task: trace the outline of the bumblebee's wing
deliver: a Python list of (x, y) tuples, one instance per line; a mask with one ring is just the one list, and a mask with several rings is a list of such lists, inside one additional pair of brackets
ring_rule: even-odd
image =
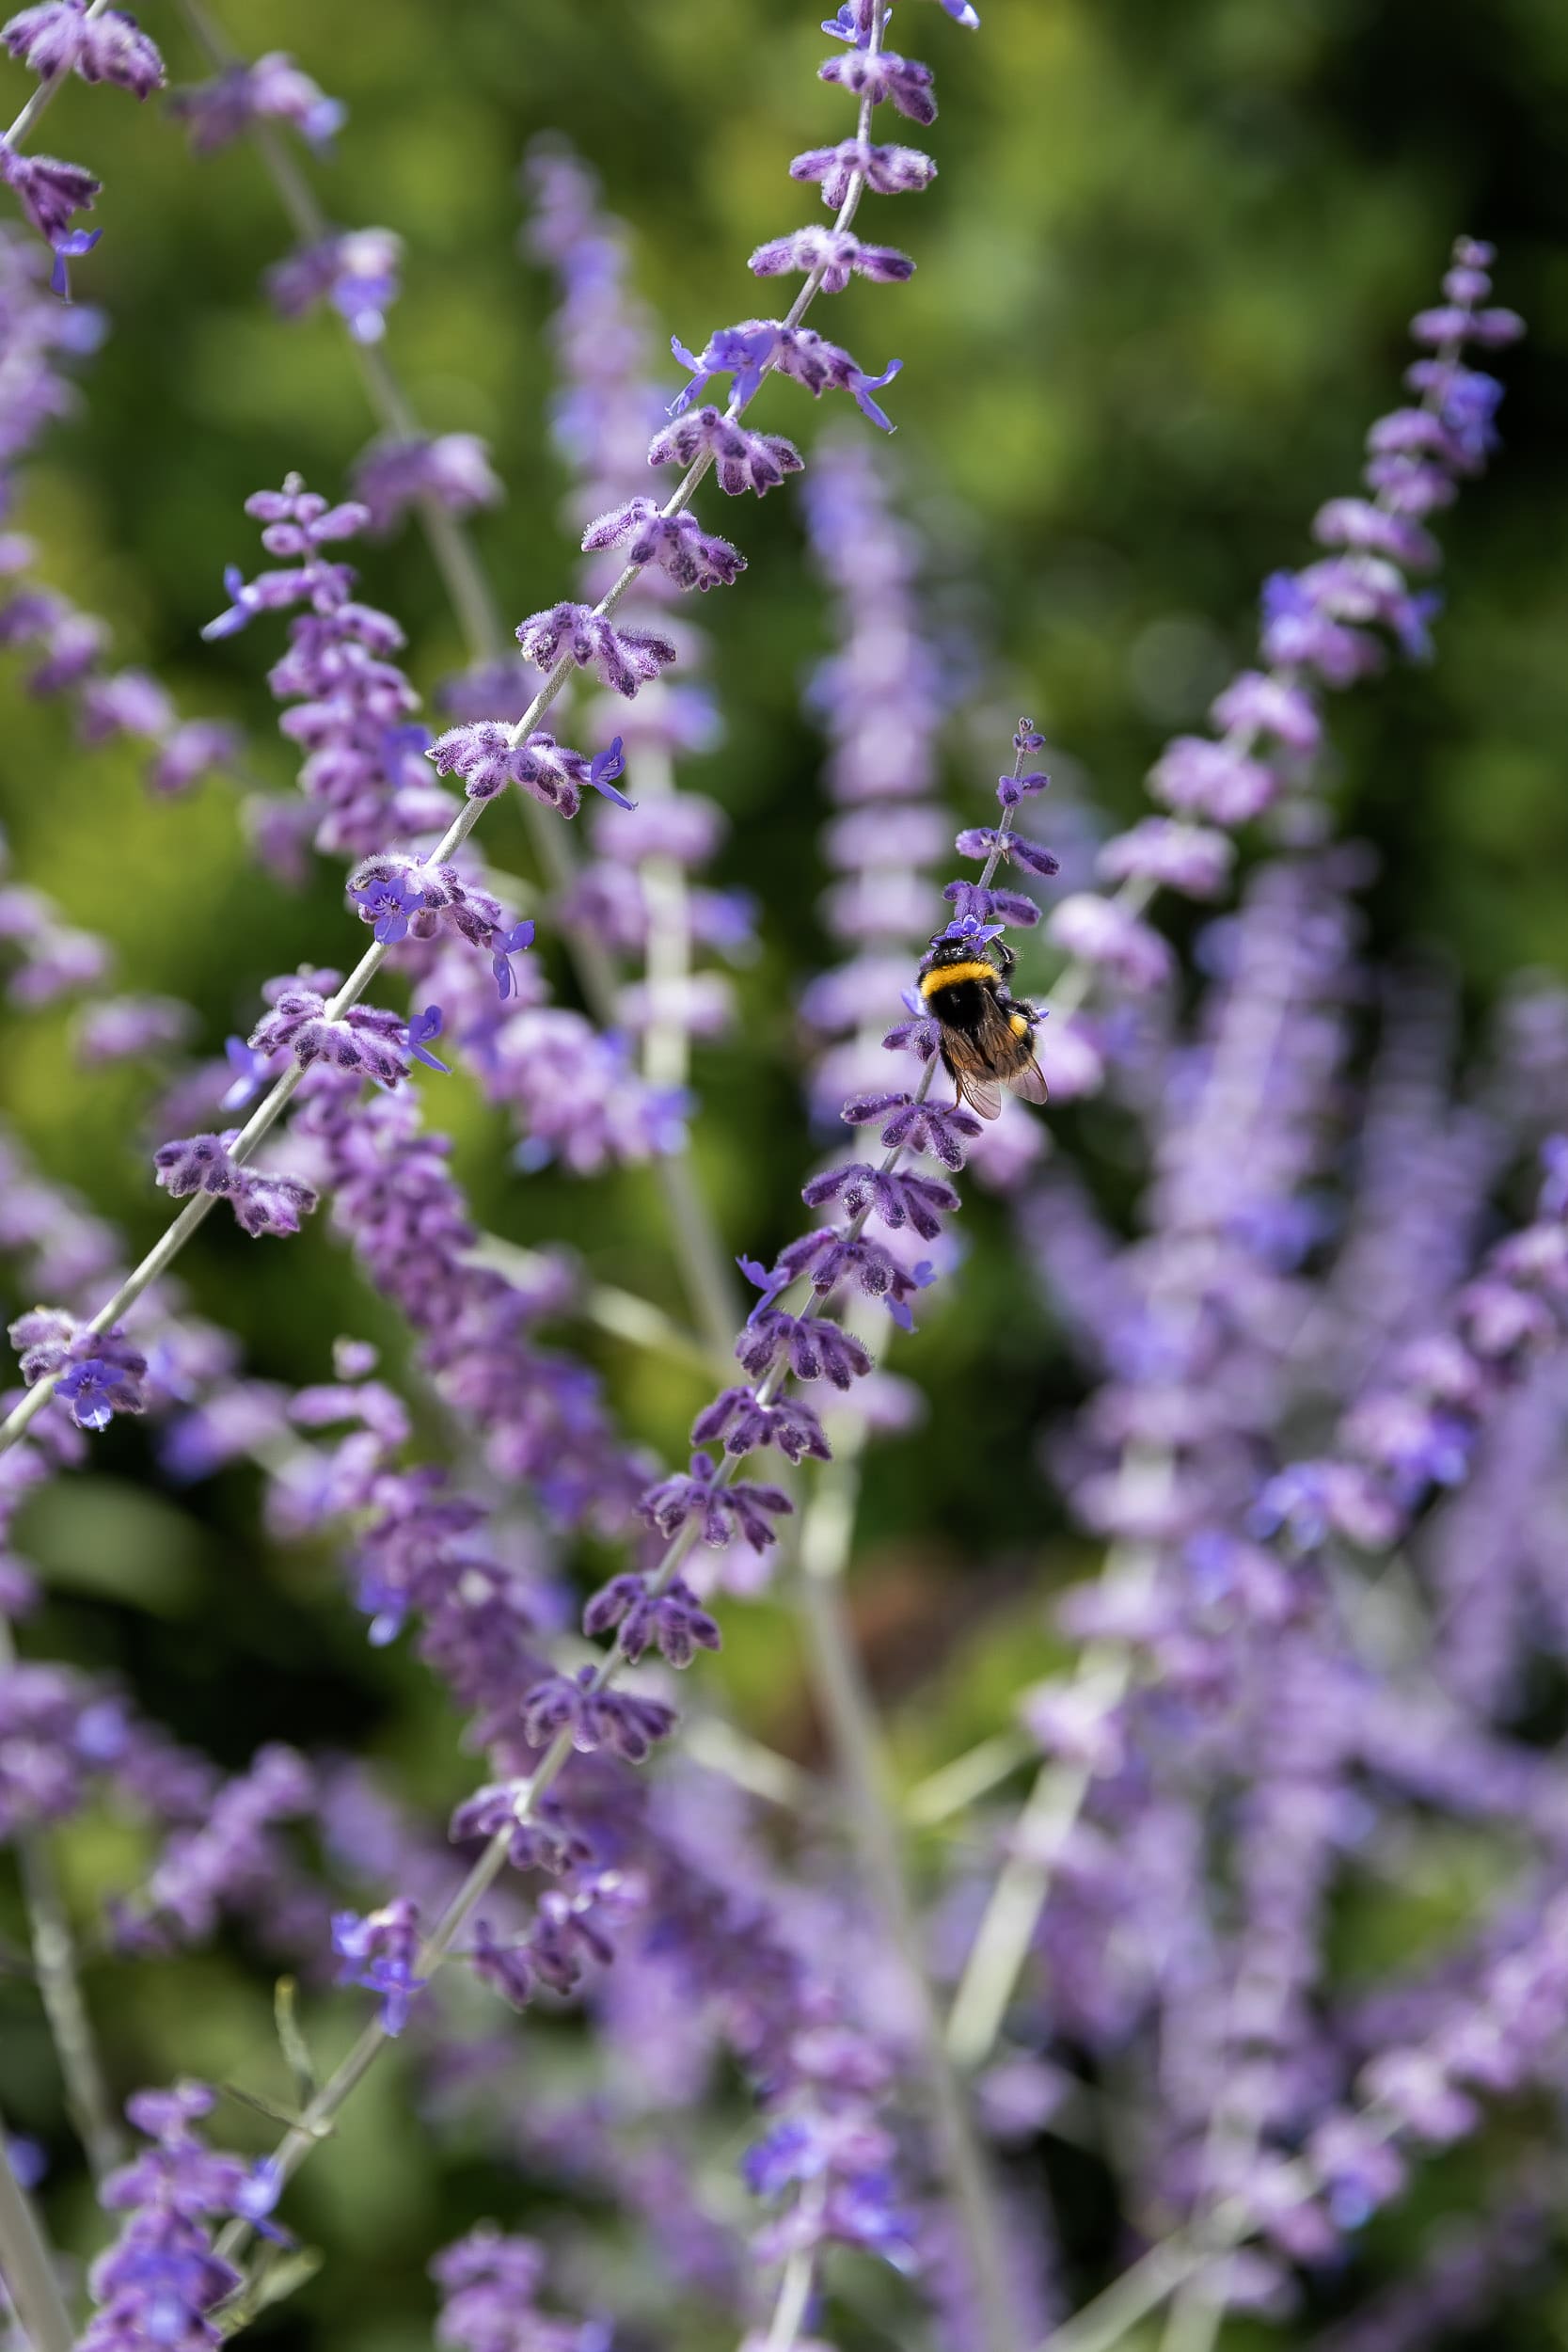
[(1044, 1105), (1048, 1099), (1048, 1089), (1045, 1078), (1037, 1061), (1032, 1058), (1022, 1068), (1009, 1074), (1006, 1082), (1014, 1094), (1023, 1101), (1037, 1105)]
[(994, 1120), (1000, 1115), (1003, 1098), (1000, 1084), (982, 1071), (964, 1067), (955, 1067), (950, 1060), (949, 1065), (959, 1093), (983, 1120)]

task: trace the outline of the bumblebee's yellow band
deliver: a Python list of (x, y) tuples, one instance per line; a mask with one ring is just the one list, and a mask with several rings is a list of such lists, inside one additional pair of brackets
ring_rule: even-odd
[(998, 981), (1000, 977), (994, 964), (983, 960), (951, 964), (933, 970), (920, 981), (920, 993), (924, 1000), (928, 998), (940, 989), (964, 981)]

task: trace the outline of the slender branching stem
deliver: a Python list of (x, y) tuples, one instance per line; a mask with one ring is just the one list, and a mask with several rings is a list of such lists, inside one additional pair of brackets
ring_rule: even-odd
[[(70, 77), (70, 68), (42, 78), (4, 135), (5, 144), (16, 151), (29, 136), (63, 85)], [(110, 0), (90, 0), (83, 21), (89, 22), (101, 16)]]
[(797, 1588), (816, 1692), (842, 1781), (849, 1827), (863, 1874), (874, 1898), (891, 1950), (906, 1975), (942, 2158), (964, 2247), (986, 2352), (1021, 2352), (1022, 2344), (1007, 2285), (1008, 2266), (998, 2195), (970, 2114), (966, 2092), (945, 2046), (937, 2001), (920, 1955), (921, 1927), (885, 1790), (875, 1706), (865, 1684), (844, 1603), (843, 1581), (851, 1544), (864, 1423), (856, 1417), (839, 1441), (834, 1459), (822, 1469), (800, 1527)]
[[(48, 1836), (41, 1827), (23, 1825), (14, 1837), (36, 1979), (60, 2069), (68, 2110), (96, 2180), (119, 2161), (123, 2145), (94, 2038), (79, 1976), (76, 1948)], [(0, 1676), (15, 1665), (15, 1654), (9, 1623), (0, 1615)]]
[(77, 2337), (56, 2280), (54, 2257), (31, 2201), (17, 2178), (0, 2125), (0, 2275), (32, 2352), (71, 2352)]

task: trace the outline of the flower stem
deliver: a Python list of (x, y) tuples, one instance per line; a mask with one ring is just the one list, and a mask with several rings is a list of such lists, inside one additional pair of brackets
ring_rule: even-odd
[[(31, 133), (68, 78), (70, 69), (66, 68), (42, 79), (4, 135), (4, 143), (15, 151)], [(109, 4), (109, 0), (90, 0), (82, 22), (87, 24), (99, 17)]]
[(1056, 2328), (1037, 2348), (1037, 2352), (1116, 2352), (1129, 2332), (1209, 2261), (1208, 2254), (1178, 2235), (1158, 2243), (1117, 2279), (1110, 2287)]
[[(96, 2181), (119, 2161), (123, 2147), (92, 2031), (78, 1973), (75, 1945), (47, 1836), (40, 1828), (24, 1826), (16, 1833), (15, 1841), (37, 1983), (60, 2069), (68, 2110)], [(8, 1622), (0, 1615), (0, 1675), (15, 1664), (15, 1654)]]
[(11, 2165), (4, 2131), (0, 2127), (0, 2273), (32, 2352), (71, 2352), (77, 2337), (56, 2280), (53, 2255), (37, 2215)]
[(985, 2352), (1018, 2352), (1022, 2343), (1007, 2287), (1007, 2256), (999, 2225), (999, 2200), (968, 2108), (965, 2090), (944, 2043), (937, 2003), (920, 1957), (920, 1925), (909, 1890), (900, 1843), (885, 1797), (874, 1704), (866, 1688), (843, 1604), (843, 1578), (850, 1547), (864, 1424), (856, 1419), (842, 1438), (833, 1460), (821, 1472), (800, 1525), (797, 1588), (817, 1697), (823, 1709), (842, 1780), (851, 1836), (881, 1918), (890, 1950), (903, 1964), (915, 2014), (939, 2143), (966, 2252)]

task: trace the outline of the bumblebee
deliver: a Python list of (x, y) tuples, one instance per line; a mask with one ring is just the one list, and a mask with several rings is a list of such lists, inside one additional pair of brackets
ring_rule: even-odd
[(918, 970), (919, 995), (939, 1025), (941, 1059), (956, 1087), (956, 1101), (967, 1101), (983, 1119), (999, 1116), (1004, 1084), (1023, 1101), (1041, 1105), (1047, 1101), (1047, 1086), (1034, 1054), (1034, 1033), (1039, 1016), (1033, 1006), (1011, 997), (1006, 983), (1015, 962), (1011, 951), (998, 944), (993, 958), (968, 942), (938, 935)]

